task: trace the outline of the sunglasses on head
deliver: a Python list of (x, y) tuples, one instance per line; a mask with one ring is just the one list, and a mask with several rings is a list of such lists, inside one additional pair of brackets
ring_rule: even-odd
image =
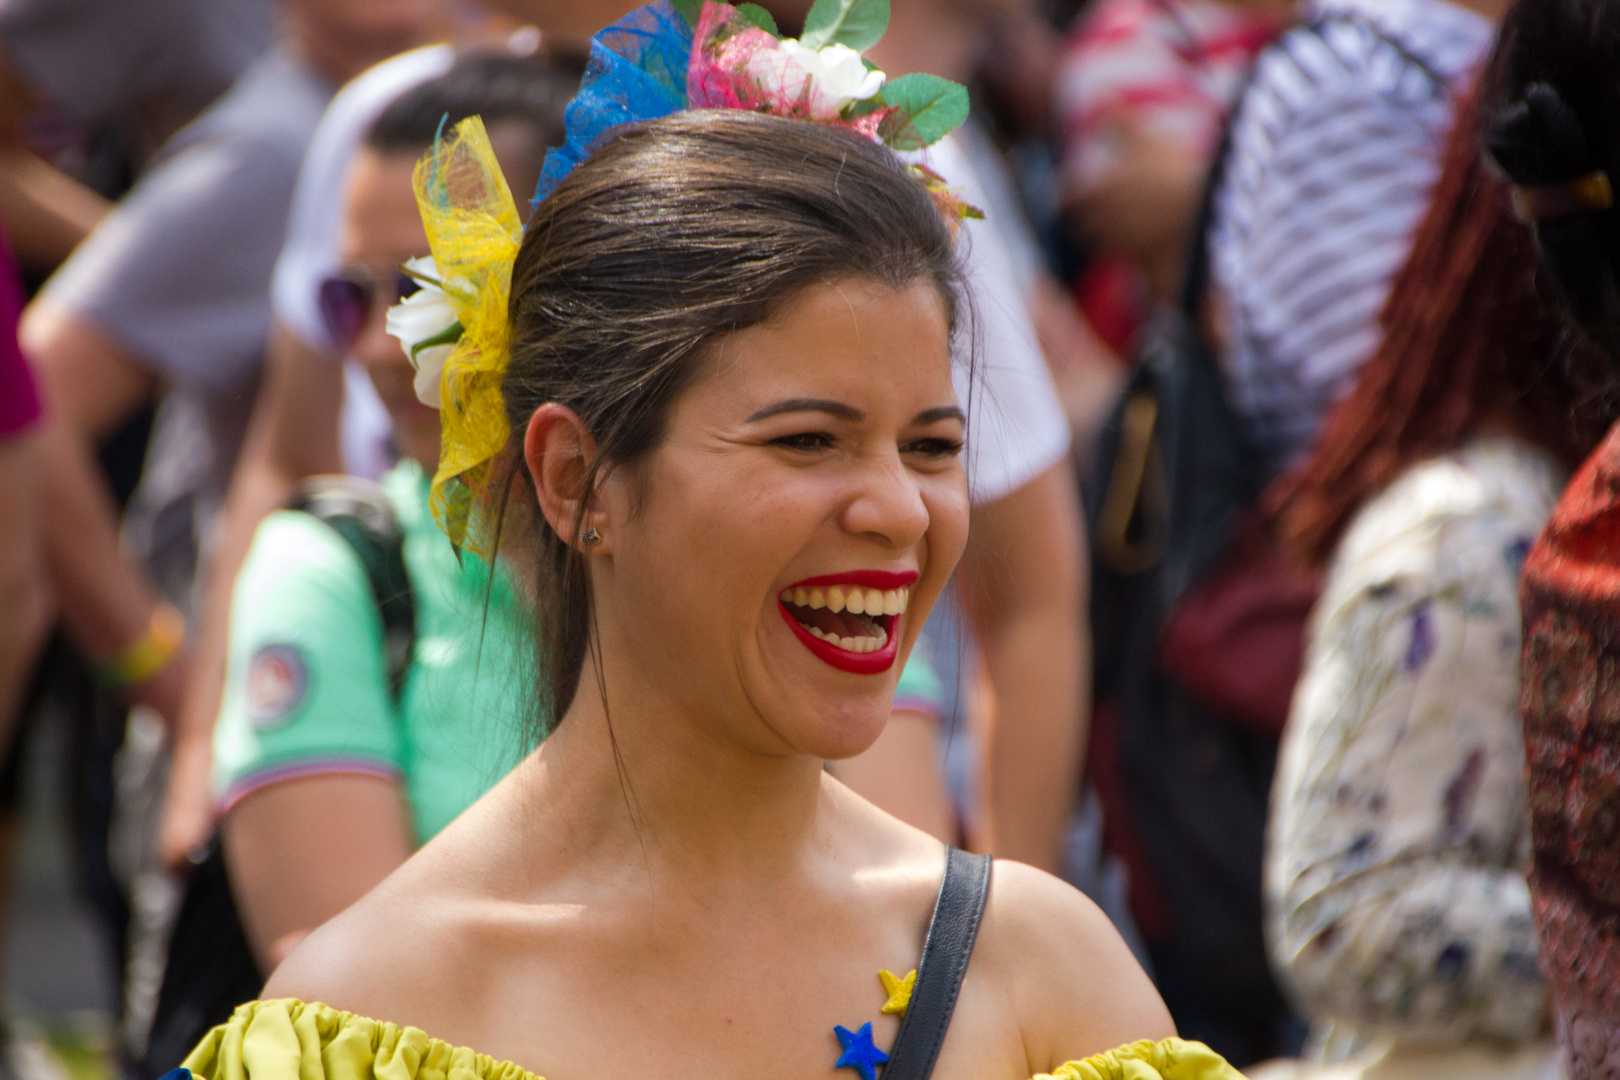
[(326, 328), (334, 343), (345, 350), (353, 347), (379, 304), (385, 308), (417, 292), (421, 285), (401, 270), (395, 270), (379, 279), (378, 272), (362, 264), (350, 264), (324, 280), (319, 287), (319, 305)]

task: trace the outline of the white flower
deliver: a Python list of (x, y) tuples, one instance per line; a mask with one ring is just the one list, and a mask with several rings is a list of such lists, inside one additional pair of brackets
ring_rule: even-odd
[(747, 63), (748, 73), (766, 94), (783, 103), (806, 100), (812, 120), (825, 121), (836, 120), (844, 108), (854, 102), (868, 99), (878, 93), (885, 80), (884, 72), (868, 70), (857, 51), (843, 44), (830, 45), (818, 50), (809, 49), (793, 38), (777, 42), (776, 48), (756, 52)]
[[(445, 364), (456, 344), (451, 342), (416, 348), (419, 344), (442, 335), (458, 322), (456, 311), (442, 289), (424, 281), (417, 292), (390, 307), (386, 315), (386, 331), (400, 341), (406, 355), (416, 370), (414, 386), (418, 399), (432, 408), (442, 408), (440, 385)], [(424, 278), (438, 280), (440, 275), (431, 256), (409, 260), (404, 267), (420, 280)]]

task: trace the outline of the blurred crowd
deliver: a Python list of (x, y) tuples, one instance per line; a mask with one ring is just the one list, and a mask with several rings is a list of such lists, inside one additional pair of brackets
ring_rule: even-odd
[[(892, 29), (871, 57), (888, 73), (931, 71), (972, 87), (972, 121), (929, 152), (929, 164), (986, 214), (964, 227), (983, 383), (970, 425), (971, 536), (951, 594), (902, 677), (891, 723), (870, 751), (828, 768), (866, 798), (939, 838), (1058, 873), (1100, 904), (1151, 974), (1180, 1028), (1259, 1076), (1606, 1077), (1620, 1074), (1620, 546), (1614, 539), (1620, 448), (1620, 223), (1609, 181), (1620, 162), (1620, 4), (1606, 0), (1067, 0), (891, 0)], [(419, 288), (401, 265), (428, 252), (411, 173), (447, 123), (480, 115), (522, 207), (589, 60), (589, 36), (632, 5), (588, 0), (0, 0), (0, 757), (0, 891), (12, 856), (19, 750), (43, 723), (70, 721), (80, 881), (99, 915), (122, 995), (120, 1068), (135, 1079), (163, 1075), (306, 935), (372, 888), (534, 748), (525, 728), (536, 649), (517, 576), (454, 550), (428, 510), (440, 432), (384, 311)], [(764, 4), (790, 34), (808, 0)]]

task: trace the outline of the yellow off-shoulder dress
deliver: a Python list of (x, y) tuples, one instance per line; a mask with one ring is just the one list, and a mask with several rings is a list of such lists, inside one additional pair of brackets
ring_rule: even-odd
[[(181, 1066), (200, 1080), (542, 1080), (519, 1066), (434, 1039), (421, 1030), (342, 1012), (321, 1004), (282, 999), (250, 1002), (238, 1008), (229, 1021), (210, 1032)], [(1141, 1041), (1065, 1065), (1031, 1080), (1243, 1080), (1239, 1073), (1205, 1045), (1172, 1038), (1157, 1042)]]

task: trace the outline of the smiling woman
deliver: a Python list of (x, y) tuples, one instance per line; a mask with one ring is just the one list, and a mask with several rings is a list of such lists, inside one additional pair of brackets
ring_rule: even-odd
[[(442, 377), (449, 441), (457, 408), (480, 401), (482, 372), (496, 370), (509, 440), (489, 457), (487, 493), (472, 489), (473, 537), (498, 536), (502, 556), (529, 569), (542, 652), (541, 714), (559, 718), (540, 749), (366, 898), (306, 939), (268, 984), (269, 1000), (246, 1007), (194, 1052), (187, 1065), (211, 1080), (639, 1078), (820, 1078), (847, 1068), (865, 1080), (940, 1080), (1115, 1077), (1234, 1080), (1236, 1074), (1203, 1047), (1173, 1040), (1166, 1010), (1104, 916), (1070, 887), (1025, 866), (964, 857), (861, 800), (823, 768), (870, 748), (889, 718), (900, 670), (965, 545), (969, 505), (960, 453), (966, 434), (951, 375), (963, 301), (951, 223), (924, 182), (868, 134), (745, 110), (680, 112), (613, 129), (539, 202), (511, 266), (509, 355), (481, 368), (456, 347)], [(653, 23), (678, 17), (662, 4), (642, 13)], [(701, 25), (727, 16), (707, 3)]]

